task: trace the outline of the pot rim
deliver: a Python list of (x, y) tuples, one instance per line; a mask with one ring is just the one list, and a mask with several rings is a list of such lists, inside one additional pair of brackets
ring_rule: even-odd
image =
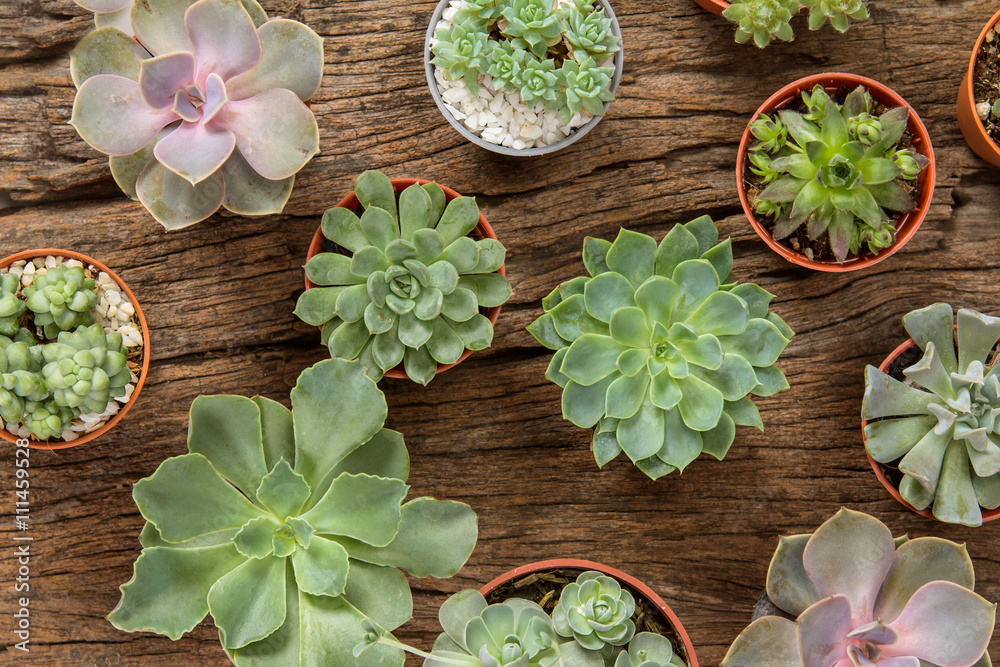
[[(450, 0), (440, 0), (433, 13), (423, 43), (423, 52), (425, 77), (433, 99), (439, 111), (446, 121), (467, 140), (480, 147), (491, 152), (512, 157), (534, 157), (551, 154), (565, 148), (590, 132), (605, 116), (595, 116), (567, 137), (551, 145), (518, 150), (490, 142), (473, 133), (467, 128), (446, 109), (434, 77), (435, 66), (431, 64), (431, 51), (429, 45), (444, 11), (450, 4)], [(620, 41), (618, 51), (613, 55), (614, 71), (611, 84), (611, 93), (616, 94), (622, 77), (624, 62), (623, 55), (624, 49)], [(611, 33), (622, 39), (622, 32), (617, 18), (608, 0), (599, 0), (606, 14), (611, 20)], [(605, 114), (613, 101), (604, 103)]]
[[(321, 224), (314, 234), (307, 252), (306, 263), (320, 252), (324, 240), (328, 240), (323, 234)], [(402, 177), (397, 177), (389, 179), (396, 192), (401, 192), (407, 187), (414, 184), (422, 185), (433, 182), (425, 179)], [(480, 210), (479, 222), (474, 230), (483, 238), (489, 238), (499, 240), (492, 227)], [(343, 197), (334, 207), (353, 209), (360, 205), (353, 189), (349, 194)], [(438, 364), (435, 374), (439, 374), (459, 364), (471, 356), (474, 351), (466, 348), (462, 353), (458, 360), (450, 364)], [(402, 362), (397, 366), (384, 372), (384, 376), (397, 379), (409, 379)], [(487, 308), (486, 316), (490, 321), (492, 327), (496, 325), (502, 306)], [(443, 189), (447, 202), (463, 195), (448, 187), (437, 183)], [(306, 275), (305, 279), (305, 290), (320, 286), (312, 283)], [(506, 277), (505, 261), (496, 272)]]
[(679, 619), (666, 602), (648, 586), (629, 574), (603, 564), (587, 560), (564, 558), (540, 561), (521, 566), (502, 574), (480, 588), (480, 593), (486, 596), (501, 585), (518, 578), (537, 572), (555, 569), (569, 569), (594, 570), (623, 582), (639, 592), (659, 609), (681, 641), (687, 656), (682, 656), (690, 667), (700, 667), (691, 640)]
[(707, 11), (720, 16), (724, 10), (731, 4), (726, 0), (695, 0), (695, 3)]
[[(743, 133), (736, 162), (737, 189), (744, 213), (758, 236), (777, 254), (791, 263), (818, 271), (836, 273), (852, 271), (873, 266), (894, 254), (910, 240), (922, 223), (932, 203), (936, 180), (936, 164), (930, 135), (916, 110), (891, 88), (875, 80), (863, 76), (840, 72), (828, 72), (801, 78), (783, 87), (767, 99), (752, 116)], [(854, 87), (862, 85), (881, 103), (892, 108), (904, 106), (910, 110), (908, 129), (913, 136), (913, 149), (931, 160), (919, 177), (921, 191), (916, 207), (904, 215), (893, 244), (875, 256), (848, 258), (843, 264), (814, 261), (776, 241), (756, 219), (744, 188), (743, 179), (747, 166), (747, 155), (751, 138), (750, 125), (763, 113), (769, 113), (792, 102), (804, 90), (810, 89), (820, 83), (830, 92), (845, 84)]]
[[(38, 257), (57, 256), (66, 259), (76, 259), (105, 273), (125, 292), (133, 306), (140, 325), (143, 339), (143, 358), (138, 380), (129, 401), (122, 406), (117, 413), (101, 427), (72, 441), (39, 441), (29, 438), (29, 448), (41, 450), (57, 450), (66, 449), (89, 443), (110, 430), (119, 422), (135, 403), (146, 381), (151, 356), (150, 345), (150, 336), (147, 322), (138, 300), (123, 279), (104, 264), (82, 253), (54, 248), (43, 248), (19, 252), (0, 260), (0, 268), (8, 267), (16, 261), (34, 259)], [(9, 442), (16, 444), (20, 439), (0, 427), (0, 437)]]
[[(944, 523), (935, 517), (930, 508), (919, 510), (903, 499), (897, 487), (888, 480), (881, 468), (880, 464), (871, 457), (865, 445), (865, 453), (869, 463), (878, 480), (894, 499), (911, 511), (924, 517), (940, 523)], [(888, 369), (897, 358), (915, 346), (915, 342), (912, 338), (908, 338), (893, 350), (878, 367), (880, 371), (888, 374)], [(983, 523), (1000, 518), (1000, 508), (990, 510), (980, 507)], [(867, 439), (863, 431), (870, 421), (862, 418), (861, 423), (861, 430), (863, 442), (866, 446)]]

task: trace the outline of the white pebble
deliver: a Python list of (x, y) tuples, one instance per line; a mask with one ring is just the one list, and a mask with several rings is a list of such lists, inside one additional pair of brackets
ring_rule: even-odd
[(53, 256), (47, 256), (44, 260), (45, 266), (48, 268), (53, 268), (57, 266), (56, 258)]
[(30, 276), (34, 275), (36, 271), (36, 267), (34, 263), (29, 263), (24, 267), (23, 274), (26, 276)]
[(121, 295), (119, 292), (112, 290), (108, 290), (106, 294), (107, 300), (109, 306), (118, 306), (121, 302)]
[(976, 111), (979, 119), (985, 121), (989, 116), (991, 109), (991, 105), (987, 102), (981, 102), (976, 104)]
[(61, 435), (64, 441), (69, 442), (76, 440), (80, 435), (69, 428), (64, 428)]
[(31, 261), (35, 268), (36, 269), (45, 267), (45, 257), (38, 257), (31, 260)]
[(130, 316), (135, 314), (135, 310), (133, 304), (126, 300), (123, 300), (119, 307), (119, 312), (123, 312), (127, 315)]

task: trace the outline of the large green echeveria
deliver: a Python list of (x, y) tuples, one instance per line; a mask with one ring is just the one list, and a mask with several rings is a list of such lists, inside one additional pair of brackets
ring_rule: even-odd
[(1000, 338), (1000, 319), (967, 309), (957, 311), (957, 329), (951, 305), (940, 303), (908, 313), (903, 319), (904, 327), (924, 355), (919, 361), (902, 372), (910, 382), (905, 384), (870, 365), (865, 372), (866, 387), (861, 417), (873, 421), (864, 428), (866, 449), (875, 461), (886, 464), (895, 462), (904, 476), (899, 488), (903, 498), (919, 510), (932, 506), (934, 516), (941, 521), (972, 526), (982, 525), (981, 508), (993, 509), (1000, 507), (1000, 368), (995, 364), (992, 351)]
[(119, 630), (156, 632), (177, 640), (211, 613), (227, 655), (239, 667), (328, 667), (332, 665), (403, 666), (403, 652), (383, 645), (356, 660), (351, 649), (365, 638), (365, 622), (391, 631), (411, 617), (412, 599), (402, 568), (417, 577), (451, 577), (464, 565), (476, 542), (477, 524), (473, 510), (461, 503), (420, 498), (405, 503), (409, 462), (401, 434), (382, 428), (388, 410), (383, 395), (357, 362), (326, 360), (304, 371), (291, 393), (292, 410), (263, 397), (209, 396), (196, 398), (191, 409), (187, 454), (164, 461), (153, 475), (135, 484), (133, 497), (147, 523), (139, 539), (143, 547), (131, 580), (122, 586), (122, 600), (108, 618)]
[(822, 665), (869, 667), (916, 667), (927, 664), (943, 667), (989, 667), (991, 663), (986, 649), (993, 634), (996, 606), (974, 592), (975, 571), (964, 545), (937, 538), (895, 538), (883, 523), (865, 513), (842, 509), (813, 533), (782, 538), (769, 566), (766, 592), (773, 603), (796, 620), (769, 615), (756, 620), (740, 634), (721, 663), (722, 667), (815, 667)]
[(396, 193), (388, 177), (370, 170), (358, 178), (354, 189), (365, 212), (360, 218), (348, 209), (337, 207), (328, 210), (321, 225), (325, 237), (354, 255), (331, 252), (316, 254), (304, 267), (311, 282), (322, 286), (305, 291), (299, 298), (295, 313), (307, 323), (323, 327), (323, 338), (334, 358), (359, 359), (371, 377), (378, 381), (386, 371), (402, 363), (408, 377), (425, 385), (434, 378), (438, 364), (454, 364), (466, 349), (479, 351), (491, 345), (493, 334), (492, 323), (478, 309), (501, 306), (511, 296), (511, 286), (500, 270), (507, 251), (497, 239), (474, 240), (468, 236), (479, 222), (479, 210), (474, 198), (458, 197), (448, 201), (441, 187), (433, 183), (411, 186), (398, 194), (398, 214)]
[(613, 459), (622, 451), (652, 479), (683, 469), (704, 451), (721, 460), (735, 439), (735, 425), (764, 426), (749, 395), (770, 396), (789, 387), (784, 375), (774, 364), (794, 333), (780, 317), (767, 311), (772, 296), (756, 284), (728, 282), (733, 263), (730, 239), (719, 244), (717, 229), (709, 217), (674, 227), (658, 246), (650, 236), (622, 229), (614, 244), (590, 237), (584, 241), (583, 260), (591, 277), (579, 277), (563, 284), (542, 301), (546, 313), (527, 328), (540, 343), (556, 351), (546, 375), (563, 389), (563, 416), (582, 428), (594, 428), (593, 452), (600, 467)]

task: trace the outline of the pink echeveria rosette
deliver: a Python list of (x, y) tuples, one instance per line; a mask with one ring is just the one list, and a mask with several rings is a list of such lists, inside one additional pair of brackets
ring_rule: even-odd
[(108, 14), (129, 10), (131, 35), (110, 24), (91, 32), (72, 53), (71, 70), (78, 90), (70, 122), (89, 145), (110, 156), (111, 170), (118, 184), (132, 199), (138, 199), (166, 229), (178, 229), (206, 219), (221, 206), (244, 215), (279, 213), (290, 195), (295, 175), (319, 150), (317, 122), (306, 102), (317, 92), (322, 75), (323, 55), (322, 39), (304, 24), (284, 19), (268, 20), (254, 0), (146, 0), (121, 7), (123, 0), (87, 0), (87, 7)]
[(996, 606), (973, 592), (974, 569), (964, 546), (936, 537), (894, 540), (888, 528), (878, 520), (864, 513), (843, 509), (812, 534), (782, 538), (769, 568), (767, 594), (778, 607), (797, 618), (795, 622), (772, 615), (755, 620), (736, 640), (721, 665), (727, 667), (920, 667), (921, 661), (942, 667), (967, 667), (991, 664), (986, 651), (994, 629)]

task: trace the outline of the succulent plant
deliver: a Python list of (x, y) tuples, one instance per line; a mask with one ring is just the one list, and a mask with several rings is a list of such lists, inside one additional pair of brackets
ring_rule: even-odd
[(350, 210), (338, 207), (327, 210), (321, 226), (325, 237), (353, 255), (325, 252), (312, 257), (305, 267), (308, 278), (321, 287), (306, 290), (297, 301), (296, 314), (307, 323), (323, 327), (323, 337), (333, 358), (359, 359), (374, 380), (402, 362), (408, 377), (425, 385), (435, 376), (437, 365), (455, 363), (466, 349), (480, 350), (491, 345), (493, 331), (491, 322), (478, 309), (500, 306), (511, 296), (511, 286), (500, 272), (506, 252), (502, 244), (494, 239), (474, 240), (468, 236), (479, 222), (479, 210), (474, 198), (458, 197), (449, 201), (438, 184), (412, 185), (399, 194), (398, 201), (391, 180), (379, 172), (367, 171), (355, 181), (355, 194), (365, 210), (360, 219)]
[(770, 615), (754, 621), (737, 639), (722, 662), (722, 667), (811, 667), (828, 666), (915, 667), (926, 662), (941, 667), (967, 667), (990, 664), (986, 650), (993, 632), (996, 606), (973, 592), (975, 572), (965, 547), (940, 538), (894, 539), (888, 528), (872, 516), (844, 509), (822, 525), (814, 534), (782, 538), (772, 560), (767, 577), (767, 594), (779, 608), (796, 618), (796, 622)]
[(832, 26), (837, 30), (842, 33), (848, 29), (850, 19), (860, 20), (870, 18), (865, 0), (801, 0), (801, 4), (809, 10), (809, 26), (811, 30), (817, 30), (829, 20)]
[(49, 269), (46, 273), (35, 275), (31, 284), (25, 287), (23, 291), (26, 307), (34, 313), (35, 326), (42, 327), (46, 338), (55, 339), (60, 332), (73, 330), (80, 326), (91, 326), (94, 322), (92, 309), (98, 298), (95, 279), (87, 277), (83, 267), (70, 267), (63, 264)]
[(563, 27), (560, 14), (554, 7), (554, 0), (506, 0), (505, 5), (501, 12), (503, 20), (500, 26), (502, 34), (510, 39), (517, 48), (529, 50), (537, 59), (544, 59), (548, 48), (558, 43), (562, 37)]
[(919, 361), (904, 370), (905, 383), (869, 365), (865, 373), (866, 386), (861, 416), (872, 421), (865, 428), (866, 448), (873, 459), (884, 464), (895, 463), (904, 476), (899, 490), (904, 499), (919, 510), (933, 506), (933, 516), (942, 521), (978, 527), (982, 522), (981, 506), (991, 510), (1000, 506), (1000, 366), (995, 365), (994, 347), (1000, 339), (1000, 320), (965, 308), (957, 312), (957, 330), (951, 305), (939, 303), (908, 313), (903, 319), (904, 327), (923, 354)]
[(488, 71), (487, 57), (491, 51), (487, 34), (468, 22), (438, 29), (435, 35), (437, 40), (432, 50), (435, 55), (431, 62), (444, 71), (447, 78), (451, 80), (462, 79), (467, 87), (473, 94), (477, 94), (479, 90), (478, 78), (481, 71)]
[(809, 9), (809, 28), (816, 31), (823, 26), (828, 18), (835, 28), (842, 33), (848, 29), (849, 19), (864, 19), (869, 17), (865, 0), (734, 0), (723, 12), (723, 16), (737, 25), (736, 34), (736, 41), (741, 44), (752, 39), (758, 47), (763, 48), (773, 40), (793, 41), (794, 34), (789, 21), (803, 6)]
[(682, 658), (674, 653), (672, 644), (669, 640), (662, 636), (647, 632), (635, 635), (629, 643), (628, 650), (618, 654), (614, 667), (687, 667)]
[(78, 89), (70, 121), (88, 144), (111, 157), (111, 171), (123, 192), (140, 201), (167, 230), (180, 228), (204, 220), (221, 206), (240, 214), (257, 215), (279, 212), (290, 194), (295, 175), (318, 151), (318, 125), (305, 102), (317, 91), (322, 74), (322, 40), (305, 25), (284, 19), (269, 20), (254, 0), (144, 0), (130, 5), (130, 33), (108, 24), (85, 37), (71, 55), (72, 78)]
[(598, 67), (592, 57), (586, 57), (579, 64), (574, 61), (566, 61), (561, 69), (565, 78), (565, 92), (566, 102), (560, 109), (563, 121), (568, 123), (574, 114), (582, 109), (594, 115), (599, 115), (603, 113), (604, 103), (613, 100), (614, 96), (610, 91), (610, 78), (613, 73), (613, 69), (608, 67)]
[(79, 410), (60, 405), (51, 397), (41, 401), (25, 401), (24, 408), (24, 414), (21, 420), (25, 427), (34, 439), (42, 441), (60, 437), (64, 429), (80, 414)]
[(789, 22), (791, 18), (800, 8), (799, 0), (739, 0), (730, 4), (723, 12), (724, 17), (737, 24), (736, 39), (737, 43), (744, 43), (752, 38), (755, 44), (761, 48), (767, 46), (774, 38), (786, 41), (793, 41), (794, 34)]
[(0, 336), (0, 419), (9, 424), (18, 424), (23, 420), (27, 402), (36, 402), (49, 398), (49, 392), (38, 376), (42, 362), (40, 353), (37, 349), (33, 350), (29, 343), (23, 340), (16, 341), (6, 336)]
[(612, 31), (612, 20), (590, 0), (563, 2), (556, 8), (554, 0), (475, 0), (454, 14), (448, 23), (437, 28), (432, 46), (432, 64), (441, 69), (448, 80), (461, 80), (473, 95), (479, 94), (480, 84), (479, 75), (490, 76), (493, 90), (515, 91), (529, 108), (541, 103), (545, 110), (559, 110), (564, 123), (568, 123), (581, 110), (593, 116), (603, 115), (605, 104), (613, 100), (612, 85), (613, 68), (603, 66), (620, 48), (620, 39)]
[(0, 336), (13, 337), (20, 328), (20, 319), (27, 309), (25, 302), (19, 298), (18, 293), (20, 286), (20, 280), (17, 275), (10, 273), (0, 275)]
[(589, 571), (579, 575), (576, 581), (568, 584), (562, 589), (559, 601), (552, 613), (553, 627), (560, 636), (574, 639), (579, 644), (590, 651), (601, 651), (607, 646), (624, 646), (632, 640), (636, 627), (631, 619), (635, 611), (635, 601), (631, 593), (620, 585), (617, 580), (597, 572)]
[(773, 152), (782, 149), (787, 141), (787, 128), (780, 122), (766, 114), (761, 114), (759, 118), (750, 123), (750, 130), (757, 142), (755, 146), (755, 151)]
[(719, 244), (717, 228), (707, 215), (684, 225), (675, 225), (659, 245), (648, 235), (622, 230), (613, 244), (593, 237), (584, 241), (583, 261), (591, 277), (578, 277), (561, 285), (543, 300), (544, 314), (527, 328), (541, 344), (556, 351), (545, 376), (563, 388), (562, 416), (583, 428), (595, 428), (592, 444), (596, 460), (601, 467), (623, 451), (638, 467), (654, 479), (685, 467), (704, 451), (721, 460), (735, 439), (735, 425), (764, 426), (749, 395), (769, 396), (789, 387), (783, 374), (774, 364), (794, 333), (776, 314), (767, 312), (772, 296), (756, 284), (729, 282), (733, 262), (730, 239)]
[[(907, 212), (917, 205), (904, 181), (916, 179), (920, 171), (913, 169), (914, 163), (922, 168), (929, 163), (925, 157), (912, 152), (899, 159), (896, 149), (906, 129), (909, 111), (906, 106), (890, 109), (876, 118), (872, 114), (871, 98), (862, 86), (853, 90), (840, 106), (818, 85), (805, 100), (812, 114), (822, 108), (822, 118), (815, 124), (796, 111), (780, 110), (776, 123), (787, 129), (788, 138), (782, 147), (770, 140), (760, 141), (749, 149), (771, 159), (766, 169), (782, 174), (757, 196), (754, 206), (758, 213), (775, 215), (774, 238), (783, 240), (804, 224), (809, 238), (815, 241), (826, 236), (837, 261), (844, 262), (850, 253), (858, 251), (859, 238), (894, 238), (895, 227), (887, 212)], [(888, 244), (877, 244), (868, 246), (874, 252)], [(771, 127), (769, 134), (776, 136), (781, 133)], [(905, 168), (897, 163), (905, 160)]]
[(131, 580), (122, 586), (122, 600), (108, 618), (119, 630), (156, 632), (175, 639), (194, 628), (210, 611), (227, 655), (237, 666), (340, 665), (403, 665), (403, 652), (383, 645), (356, 660), (351, 649), (365, 638), (365, 622), (392, 631), (410, 617), (412, 604), (408, 582), (399, 567), (418, 577), (450, 577), (464, 565), (476, 542), (476, 517), (468, 505), (422, 497), (403, 504), (407, 492), (408, 456), (401, 434), (382, 428), (388, 410), (383, 395), (357, 362), (327, 360), (303, 371), (291, 393), (292, 410), (262, 397), (201, 396), (192, 403), (187, 454), (164, 461), (153, 475), (135, 484), (133, 496), (147, 523), (139, 539), (143, 547)]
[(587, 56), (597, 59), (602, 59), (614, 54), (619, 48), (620, 38), (614, 35), (611, 30), (611, 18), (606, 16), (603, 9), (596, 9), (589, 3), (585, 5), (572, 5), (565, 12), (564, 32), (567, 43), (576, 60), (580, 63)]
[(101, 413), (106, 411), (110, 399), (124, 395), (126, 386), (131, 379), (131, 374), (126, 365), (127, 353), (119, 333), (106, 333), (99, 323), (87, 327), (80, 327), (75, 332), (60, 332), (57, 341), (40, 347), (45, 364), (41, 370), (41, 377), (49, 390), (56, 405), (88, 413)]

